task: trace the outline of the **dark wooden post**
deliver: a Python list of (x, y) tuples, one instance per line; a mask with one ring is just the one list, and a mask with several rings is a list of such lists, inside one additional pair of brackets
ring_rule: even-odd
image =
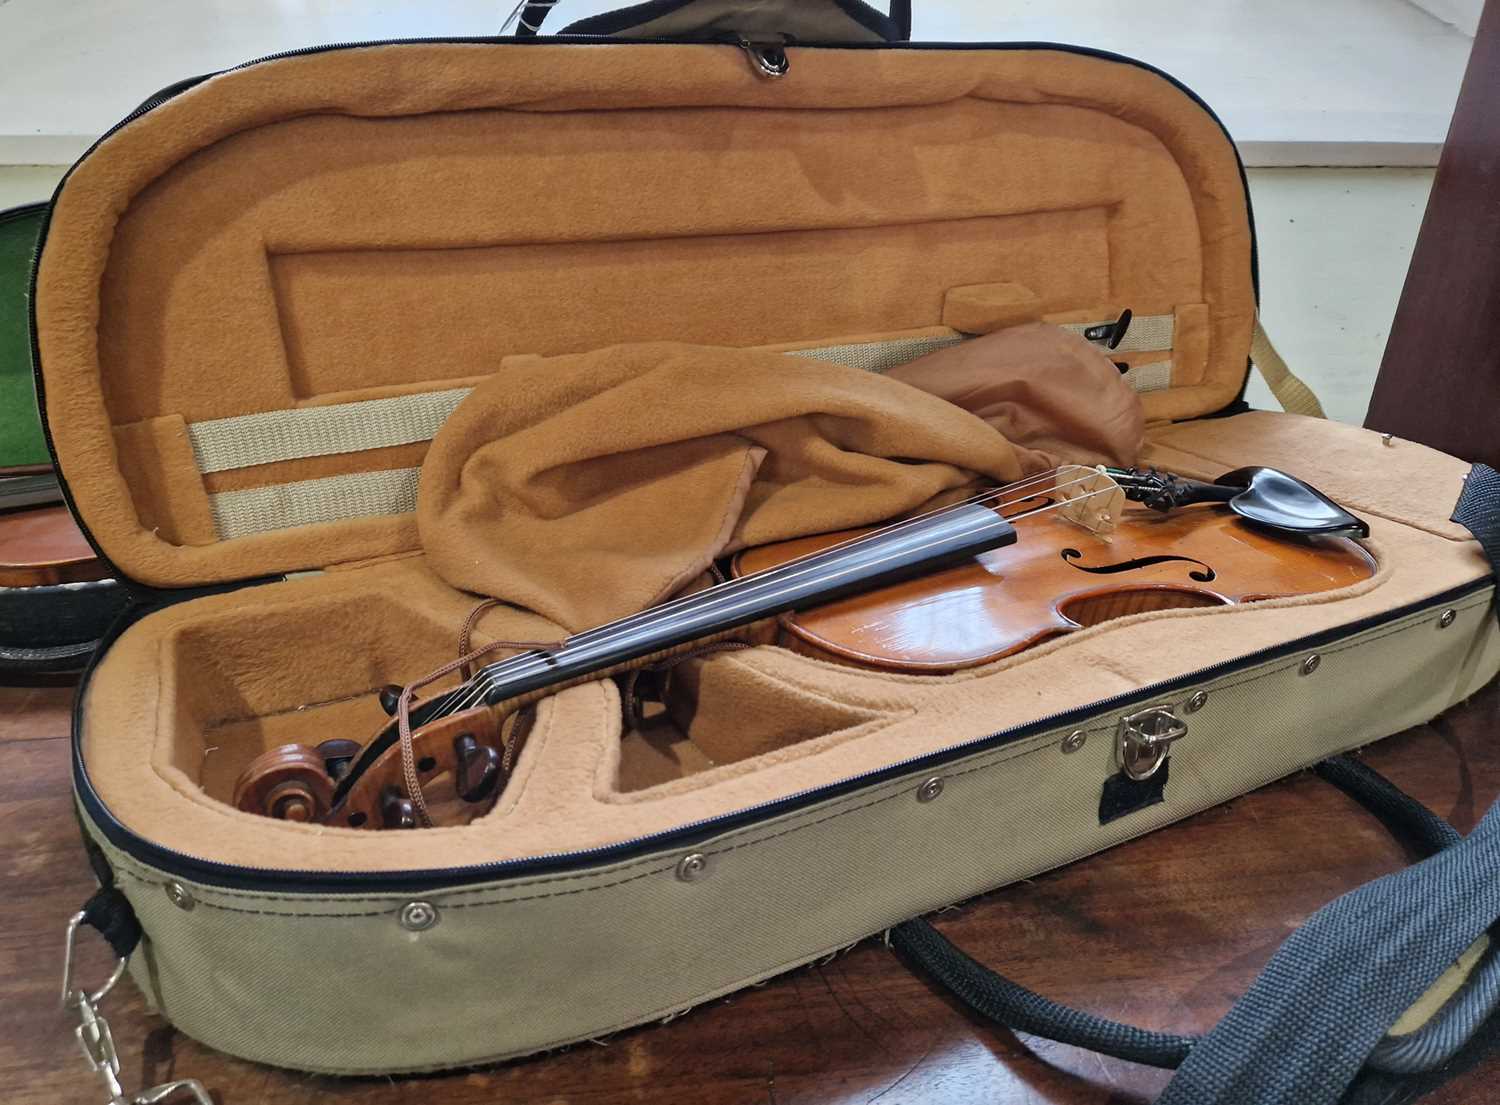
[(1500, 468), (1500, 0), (1488, 0), (1483, 14), (1365, 422), (1368, 427), (1436, 447), (1454, 455)]

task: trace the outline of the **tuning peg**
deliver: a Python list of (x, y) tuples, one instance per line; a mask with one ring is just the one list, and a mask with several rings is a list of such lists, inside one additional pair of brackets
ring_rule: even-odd
[(459, 797), (470, 803), (480, 802), (488, 797), (499, 780), (501, 773), (500, 755), (495, 748), (479, 744), (471, 733), (465, 732), (456, 737), (453, 745), (456, 759), (455, 786)]
[(394, 786), (388, 786), (382, 796), (381, 804), (382, 820), (385, 828), (409, 829), (417, 826), (415, 806), (411, 800), (402, 794), (400, 790)]
[(356, 741), (340, 738), (334, 738), (322, 742), (315, 746), (315, 752), (322, 758), (329, 776), (336, 781), (341, 779), (362, 749), (362, 745)]
[(403, 689), (399, 684), (386, 684), (378, 690), (378, 699), (381, 707), (388, 716), (395, 716)]

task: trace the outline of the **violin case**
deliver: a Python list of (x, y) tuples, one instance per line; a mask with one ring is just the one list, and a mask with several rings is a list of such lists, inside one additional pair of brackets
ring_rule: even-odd
[[(1241, 400), (1257, 318), (1256, 245), (1245, 178), (1230, 136), (1193, 92), (1146, 64), (1095, 50), (1044, 44), (901, 45), (854, 29), (837, 41), (683, 43), (589, 35), (337, 45), (274, 56), (171, 88), (107, 133), (60, 184), (44, 226), (32, 305), (44, 414), (70, 503), (117, 573), (149, 596), (97, 654), (76, 699), (77, 808), (100, 879), (132, 917), (106, 925), (146, 1000), (180, 1030), (224, 1052), (285, 1068), (358, 1074), (450, 1068), (534, 1053), (669, 1016), (804, 964), (936, 908), (1085, 857), (1425, 720), (1474, 693), (1500, 668), (1493, 574), (1479, 544), (1451, 516), (1471, 466), (1428, 448), (1310, 416), (1246, 410)], [(545, 699), (513, 776), (493, 811), (462, 827), (376, 832), (274, 821), (227, 804), (237, 771), (277, 743), (373, 733), (385, 720), (374, 691), (452, 660), (458, 628), (475, 603), (426, 566), (413, 515), (416, 476), (429, 440), (460, 397), (513, 353), (553, 354), (656, 339), (799, 351), (879, 371), (937, 346), (1026, 321), (1104, 325), (1130, 309), (1135, 320), (1118, 349), (1150, 419), (1145, 463), (1203, 479), (1249, 463), (1289, 469), (1368, 521), (1377, 574), (1347, 589), (1247, 605), (1133, 614), (951, 676), (860, 671), (769, 645), (734, 654), (744, 679), (777, 689), (782, 721), (662, 750), (623, 730), (618, 688), (605, 679)], [(1161, 770), (1141, 784), (1122, 777), (1121, 751), (1150, 707), (1185, 727)]]
[(27, 300), (36, 245), (47, 204), (35, 203), (0, 211), (0, 681), (30, 682), (36, 676), (80, 671), (109, 625), (127, 607), (127, 592), (116, 580), (101, 578), (93, 555), (69, 517), (52, 480), (52, 465), (36, 403)]

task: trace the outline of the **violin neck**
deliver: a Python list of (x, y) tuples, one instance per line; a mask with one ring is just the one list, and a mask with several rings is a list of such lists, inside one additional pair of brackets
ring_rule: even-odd
[(884, 528), (780, 566), (734, 580), (568, 638), (554, 650), (529, 650), (483, 668), (467, 685), (431, 701), (420, 720), (430, 720), (481, 701), (491, 706), (523, 700), (535, 692), (551, 693), (567, 685), (670, 653), (683, 646), (707, 641), (788, 611), (807, 609), (856, 593), (925, 574), (1016, 541), (1016, 529), (995, 510), (981, 503), (964, 503)]

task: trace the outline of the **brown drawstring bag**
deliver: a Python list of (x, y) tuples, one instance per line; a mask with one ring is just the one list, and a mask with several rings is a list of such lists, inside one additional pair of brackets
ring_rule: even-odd
[[(920, 360), (887, 378), (837, 364), (767, 352), (663, 343), (623, 345), (577, 355), (511, 357), (462, 403), (435, 438), (422, 469), (417, 518), (430, 565), (450, 584), (538, 612), (572, 632), (651, 606), (703, 572), (715, 557), (748, 546), (879, 522), (979, 481), (1004, 483), (1067, 459), (1128, 464), (1140, 443), (1140, 403), (1103, 354), (1063, 331), (1045, 327), (1065, 352), (1046, 357), (1038, 335), (1025, 338), (1026, 366), (1007, 364), (1008, 331), (975, 340), (940, 358), (933, 388), (925, 391)], [(1118, 438), (1090, 434), (1085, 456), (1062, 455), (1057, 446), (1072, 425), (1092, 425), (1098, 407)], [(998, 376), (1024, 375), (1030, 382), (1011, 389), (974, 387), (987, 360)], [(1020, 412), (1028, 395), (1046, 395), (1049, 406), (1030, 415)], [(962, 408), (977, 396), (978, 415)], [(1020, 434), (1014, 442), (995, 426)]]

